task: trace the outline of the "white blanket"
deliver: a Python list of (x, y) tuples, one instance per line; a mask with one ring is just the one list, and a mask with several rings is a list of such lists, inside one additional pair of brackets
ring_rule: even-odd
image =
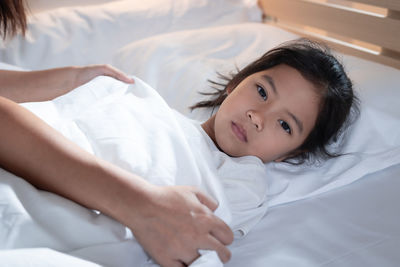
[[(238, 236), (245, 234), (266, 212), (267, 179), (264, 166), (260, 160), (254, 157), (247, 157), (232, 159), (219, 151), (202, 129), (198, 122), (192, 121), (172, 110), (152, 88), (137, 78), (134, 85), (127, 85), (107, 77), (100, 77), (87, 84), (53, 101), (23, 104), (70, 139), (88, 151), (125, 169), (140, 175), (154, 184), (165, 185), (193, 185), (202, 189), (217, 200), (219, 204), (216, 214), (228, 223)], [(0, 196), (2, 224), (0, 228), (0, 240), (1, 248), (10, 250), (3, 252), (3, 259), (9, 259), (12, 266), (16, 263), (12, 249), (45, 247), (107, 266), (139, 266), (151, 263), (128, 229), (108, 217), (82, 207), (70, 201), (50, 193), (37, 190), (23, 180), (3, 170), (0, 176)], [(204, 252), (203, 256), (192, 265), (196, 266), (220, 266), (221, 264), (215, 252)], [(53, 253), (56, 260), (59, 254)]]

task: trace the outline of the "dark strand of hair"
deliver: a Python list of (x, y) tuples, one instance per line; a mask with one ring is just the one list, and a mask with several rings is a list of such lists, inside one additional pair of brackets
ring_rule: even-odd
[(26, 31), (27, 25), (26, 9), (25, 5), (24, 0), (0, 0), (0, 34), (5, 41), (7, 35), (14, 36), (20, 31), (24, 36)]
[[(214, 88), (214, 92), (199, 92), (201, 95), (206, 96), (213, 96), (212, 100), (207, 100), (201, 101), (192, 106), (190, 106), (190, 109), (193, 110), (197, 108), (205, 108), (210, 107), (214, 109), (221, 104), (225, 99), (227, 95), (225, 90), (226, 84), (226, 83), (221, 82), (217, 82), (209, 79), (207, 80), (210, 84), (210, 86), (213, 90)], [(228, 83), (232, 78), (217, 72), (218, 78), (225, 81)]]

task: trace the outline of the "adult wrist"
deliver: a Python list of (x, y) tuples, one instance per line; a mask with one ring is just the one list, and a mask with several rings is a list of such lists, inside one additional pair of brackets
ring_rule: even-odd
[(149, 209), (155, 186), (151, 184), (142, 178), (134, 174), (110, 165), (114, 178), (110, 180), (109, 186), (102, 201), (100, 211), (112, 217), (121, 223), (130, 227), (141, 224), (140, 223), (147, 214), (147, 210)]

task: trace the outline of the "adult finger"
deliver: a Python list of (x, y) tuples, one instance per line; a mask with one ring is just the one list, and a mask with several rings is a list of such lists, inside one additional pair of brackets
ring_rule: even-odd
[(219, 255), (218, 256), (223, 263), (225, 263), (229, 261), (231, 257), (231, 253), (229, 249), (220, 243), (214, 236), (210, 235), (209, 235), (207, 240), (207, 244), (203, 247), (201, 248), (203, 249), (217, 251), (215, 252)]
[(171, 265), (171, 267), (184, 267), (189, 266), (184, 263), (180, 261), (174, 261)]
[[(215, 237), (221, 242), (225, 245), (230, 245), (233, 241), (233, 233), (229, 226), (223, 221), (219, 218), (217, 216), (213, 215), (213, 221), (212, 221), (214, 224), (211, 230), (211, 234)], [(215, 211), (218, 206), (218, 204), (212, 199), (200, 191), (196, 191), (195, 193), (197, 198), (198, 198), (201, 203), (209, 208), (213, 211)]]
[(198, 190), (197, 190), (194, 192), (199, 201), (204, 205), (208, 207), (211, 211), (215, 211), (217, 209), (218, 205), (218, 204), (215, 200), (210, 197), (206, 195), (202, 192)]
[(222, 221), (218, 221), (219, 225), (216, 226), (211, 229), (210, 234), (216, 238), (218, 240), (224, 245), (229, 245), (233, 242), (234, 236), (232, 231), (228, 225), (221, 220)]
[(110, 65), (104, 65), (103, 68), (103, 75), (109, 76), (126, 83), (134, 83), (134, 79), (130, 77), (123, 72), (116, 68)]
[(182, 259), (182, 260), (185, 265), (186, 266), (190, 266), (190, 264), (191, 264), (201, 256), (196, 250), (196, 253), (189, 259)]
[(169, 260), (171, 261), (160, 262), (162, 261), (156, 263), (160, 265), (162, 266), (169, 267), (184, 267), (189, 266), (184, 263), (178, 260)]

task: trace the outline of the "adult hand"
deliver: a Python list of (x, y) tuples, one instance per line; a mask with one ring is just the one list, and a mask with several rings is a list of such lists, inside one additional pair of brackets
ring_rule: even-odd
[[(230, 258), (230, 251), (225, 247), (233, 241), (233, 234), (229, 227), (220, 219), (212, 213), (217, 207), (217, 203), (205, 195), (197, 188), (186, 186), (173, 186), (165, 187), (153, 186), (149, 200), (142, 203), (141, 214), (140, 220), (133, 224), (129, 225), (137, 240), (155, 261), (162, 266), (172, 267), (177, 266), (187, 266), (199, 256), (198, 249), (212, 250), (216, 251), (222, 262), (227, 262)], [(137, 213), (136, 208), (131, 212)]]
[(76, 77), (75, 86), (73, 87), (77, 87), (86, 83), (98, 76), (104, 75), (105, 76), (109, 76), (126, 83), (134, 83), (134, 80), (126, 75), (126, 74), (114, 67), (110, 65), (106, 64), (99, 64), (97, 65), (91, 65), (80, 67), (76, 67), (77, 69), (77, 73)]

